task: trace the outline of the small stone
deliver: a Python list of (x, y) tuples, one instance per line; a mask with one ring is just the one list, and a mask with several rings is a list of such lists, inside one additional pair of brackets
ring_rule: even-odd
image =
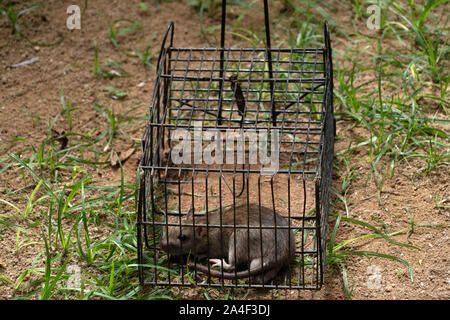
[(114, 69), (109, 72), (109, 73), (117, 76), (121, 76), (120, 72), (116, 70), (115, 71)]

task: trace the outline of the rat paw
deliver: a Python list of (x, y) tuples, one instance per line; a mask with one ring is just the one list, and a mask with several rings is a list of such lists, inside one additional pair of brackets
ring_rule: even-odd
[(223, 259), (210, 259), (209, 262), (212, 263), (211, 267), (217, 267), (222, 268), (222, 262), (223, 264), (223, 269), (228, 270), (234, 269), (232, 268), (234, 267), (230, 264), (226, 263), (227, 262)]

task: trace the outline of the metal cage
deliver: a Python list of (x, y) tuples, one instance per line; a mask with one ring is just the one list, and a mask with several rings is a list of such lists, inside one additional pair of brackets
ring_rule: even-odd
[[(326, 239), (334, 146), (335, 124), (333, 114), (333, 92), (332, 57), (328, 24), (324, 23), (324, 46), (320, 48), (271, 48), (267, 1), (264, 1), (266, 24), (266, 48), (224, 48), (226, 1), (222, 1), (222, 35), (220, 48), (182, 48), (173, 46), (174, 24), (170, 23), (164, 37), (157, 66), (156, 79), (149, 119), (142, 141), (143, 154), (139, 166), (140, 178), (137, 223), (138, 272), (141, 284), (192, 286), (288, 288), (293, 289), (320, 289), (323, 282), (323, 274), (326, 258)], [(183, 218), (192, 209), (194, 219), (207, 218), (214, 212), (221, 215), (228, 209), (236, 216), (235, 208), (239, 202), (250, 203), (269, 208), (284, 218), (295, 237), (295, 256), (279, 275), (267, 283), (253, 283), (250, 278), (232, 279), (211, 276), (208, 262), (192, 255), (173, 256), (161, 249), (160, 238), (168, 235), (168, 228), (183, 228)], [(202, 156), (206, 146), (230, 133), (236, 133), (236, 139), (214, 154), (234, 153), (232, 161), (205, 162)], [(265, 138), (267, 148), (278, 147), (267, 153), (278, 158), (277, 169), (267, 168), (267, 164), (250, 161), (256, 150), (261, 153)], [(231, 225), (206, 223), (207, 231), (245, 228), (250, 229), (249, 225), (237, 225), (235, 220)], [(173, 139), (188, 134), (191, 149), (184, 150)], [(197, 271), (196, 264), (207, 266), (207, 272)], [(175, 156), (189, 154), (181, 161)]]

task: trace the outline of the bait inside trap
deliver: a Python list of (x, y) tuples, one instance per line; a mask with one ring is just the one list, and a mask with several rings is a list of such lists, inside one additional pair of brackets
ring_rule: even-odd
[[(320, 289), (323, 279), (335, 128), (332, 99), (333, 89), (331, 50), (328, 23), (324, 24), (324, 46), (320, 48), (271, 48), (267, 1), (264, 1), (266, 29), (266, 48), (224, 48), (226, 1), (222, 1), (222, 28), (220, 48), (182, 48), (174, 46), (174, 24), (170, 23), (164, 37), (157, 66), (157, 76), (151, 104), (150, 117), (142, 140), (143, 154), (139, 165), (140, 178), (137, 225), (138, 272), (141, 284), (159, 285)], [(224, 275), (252, 270), (255, 265), (265, 269), (269, 263), (280, 264), (284, 251), (293, 253), (288, 262), (270, 276), (250, 274), (239, 278), (228, 278)], [(176, 237), (184, 254), (175, 254), (167, 250), (171, 230), (178, 230)], [(244, 259), (228, 272), (224, 270), (231, 254), (237, 257), (240, 250), (245, 250)], [(193, 239), (187, 241), (186, 230), (191, 230)], [(266, 247), (273, 248), (274, 256), (265, 253)], [(261, 256), (261, 262), (252, 259), (259, 251)], [(211, 258), (223, 260), (215, 265), (210, 262)], [(213, 243), (220, 236), (220, 245)]]

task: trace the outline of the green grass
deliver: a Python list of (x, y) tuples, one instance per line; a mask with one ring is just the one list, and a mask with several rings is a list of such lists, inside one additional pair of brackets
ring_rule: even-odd
[(98, 41), (94, 40), (94, 66), (93, 73), (97, 76), (99, 76), (105, 79), (109, 79), (110, 80), (116, 78), (128, 77), (131, 75), (121, 66), (124, 61), (117, 62), (111, 59), (107, 59), (106, 62), (101, 63), (98, 54), (98, 47), (97, 42)]
[[(21, 298), (30, 298), (38, 296), (42, 299), (49, 299), (56, 296), (66, 298), (87, 299), (92, 297), (113, 298), (131, 298), (148, 297), (138, 292), (136, 263), (135, 214), (136, 187), (135, 180), (125, 184), (123, 177), (119, 185), (98, 186), (89, 174), (80, 176), (72, 184), (70, 177), (63, 185), (58, 185), (49, 177), (40, 179), (30, 198), (30, 202), (39, 186), (46, 186), (47, 197), (38, 204), (49, 209), (41, 212), (43, 223), (48, 232), (43, 233), (40, 244), (45, 243), (45, 250), (40, 253), (45, 259), (45, 268), (34, 267), (24, 271), (14, 283), (16, 292), (22, 292)], [(84, 291), (77, 287), (69, 291), (65, 286), (67, 276), (66, 267), (72, 263), (79, 265), (83, 272)], [(15, 162), (18, 168), (24, 168), (32, 179), (39, 179), (40, 175), (35, 171), (36, 164), (18, 158), (14, 153), (9, 156)], [(23, 232), (22, 228), (17, 228), (16, 253), (29, 244), (26, 239), (21, 239)], [(105, 237), (92, 237), (88, 230), (95, 227), (107, 230)], [(26, 284), (24, 280), (29, 273), (40, 279)], [(87, 198), (87, 193), (96, 195)], [(92, 274), (90, 270), (96, 270)]]
[[(2, 204), (18, 212), (17, 216), (1, 216), (0, 228), (14, 230), (16, 237), (14, 252), (18, 254), (31, 245), (38, 245), (41, 249), (31, 267), (23, 270), (17, 279), (2, 278), (2, 282), (11, 285), (14, 289), (16, 299), (50, 299), (54, 298), (73, 299), (105, 298), (112, 299), (148, 298), (164, 296), (164, 290), (154, 290), (147, 293), (139, 292), (136, 264), (136, 239), (135, 235), (136, 207), (136, 179), (126, 182), (121, 168), (122, 178), (118, 184), (104, 185), (96, 176), (95, 172), (109, 166), (109, 161), (102, 161), (109, 153), (103, 149), (124, 135), (118, 130), (138, 122), (145, 123), (145, 119), (131, 116), (137, 107), (130, 107), (130, 114), (124, 113), (118, 123), (107, 107), (98, 108), (105, 117), (105, 133), (93, 136), (90, 132), (65, 132), (68, 142), (63, 150), (51, 133), (55, 122), (62, 116), (75, 122), (75, 115), (67, 110), (66, 99), (61, 88), (60, 92), (63, 110), (50, 122), (46, 137), (40, 145), (36, 146), (24, 139), (20, 139), (23, 149), (10, 154), (2, 160), (3, 164), (9, 164), (1, 174), (20, 173), (24, 184), (30, 187), (30, 193), (27, 194), (28, 187), (18, 193), (11, 188), (0, 200)], [(82, 288), (67, 288), (66, 284), (69, 276), (66, 269), (70, 265), (80, 266)], [(30, 240), (30, 232), (45, 228), (38, 241)], [(102, 237), (92, 234), (91, 228), (104, 230), (106, 236)], [(23, 198), (24, 206), (13, 203)], [(45, 267), (41, 266), (36, 262), (45, 260)]]
[(22, 27), (19, 22), (21, 17), (28, 12), (38, 9), (41, 5), (38, 4), (34, 5), (29, 5), (19, 11), (15, 6), (16, 4), (12, 1), (3, 1), (6, 3), (0, 3), (0, 13), (6, 17), (11, 28), (11, 32), (16, 35), (19, 39), (25, 37), (22, 31)]
[[(365, 136), (349, 136), (341, 132), (336, 139), (348, 141), (349, 147), (335, 153), (335, 170), (340, 178), (333, 188), (333, 208), (330, 220), (331, 237), (327, 247), (328, 267), (340, 269), (346, 298), (351, 299), (354, 286), (347, 272), (350, 256), (385, 259), (407, 271), (410, 280), (414, 282), (414, 274), (409, 261), (392, 254), (356, 249), (356, 244), (377, 239), (402, 250), (418, 250), (420, 246), (398, 241), (396, 237), (402, 234), (410, 235), (424, 228), (440, 228), (445, 226), (417, 223), (413, 214), (405, 206), (404, 213), (410, 223), (407, 227), (396, 229), (379, 218), (369, 216), (370, 222), (352, 218), (353, 202), (351, 191), (357, 179), (375, 181), (379, 206), (387, 210), (383, 200), (385, 180), (395, 176), (398, 167), (411, 161), (417, 161), (416, 175), (425, 175), (450, 164), (450, 136), (443, 127), (449, 125), (449, 45), (448, 17), (444, 12), (445, 1), (424, 1), (422, 5), (412, 1), (370, 1), (382, 5), (381, 31), (370, 35), (359, 27), (366, 17), (364, 2), (344, 0), (344, 4), (353, 4), (351, 27), (341, 26), (326, 3), (306, 0), (293, 1), (288, 0), (271, 11), (273, 43), (286, 47), (312, 47), (322, 45), (322, 20), (329, 19), (333, 41), (340, 39), (348, 42), (345, 49), (334, 48), (335, 104), (337, 124), (363, 130)], [(49, 122), (45, 136), (38, 145), (18, 136), (13, 141), (2, 141), (16, 147), (13, 153), (2, 147), (0, 157), (2, 179), (16, 175), (20, 177), (22, 186), (10, 187), (0, 199), (1, 206), (11, 211), (15, 215), (0, 215), (0, 233), (6, 230), (15, 236), (14, 254), (19, 254), (32, 245), (40, 248), (32, 264), (15, 279), (0, 275), (0, 282), (14, 289), (16, 299), (152, 299), (173, 297), (180, 293), (172, 288), (141, 290), (138, 284), (135, 231), (138, 176), (126, 179), (120, 166), (121, 180), (105, 186), (96, 174), (109, 166), (115, 143), (122, 138), (128, 138), (127, 129), (134, 125), (145, 128), (146, 117), (134, 117), (132, 112), (143, 106), (133, 106), (124, 114), (115, 114), (111, 106), (94, 103), (92, 107), (103, 124), (99, 134), (93, 128), (76, 132), (77, 108), (65, 94), (65, 88), (58, 86), (62, 111)], [(142, 24), (124, 17), (109, 24), (109, 38), (104, 41), (129, 59), (136, 56), (143, 65), (153, 67), (155, 52), (151, 40), (143, 51), (123, 49), (127, 36), (141, 37)], [(264, 29), (262, 24), (252, 28), (245, 23), (247, 15), (260, 9), (260, 1), (238, 2), (228, 4), (239, 9), (236, 19), (230, 22), (227, 32), (243, 47), (260, 47), (264, 45)], [(133, 77), (122, 66), (124, 61), (100, 60), (98, 44), (94, 39), (94, 66), (92, 72), (101, 80), (109, 81), (102, 87), (124, 103), (128, 101), (128, 93), (118, 90), (120, 77)], [(190, 1), (188, 6), (197, 10), (202, 33), (212, 45), (218, 44), (220, 20), (207, 27), (203, 20), (206, 10), (212, 19), (220, 14), (220, 1)], [(15, 35), (22, 35), (21, 16), (38, 8), (33, 5), (21, 10), (10, 4), (0, 6), (0, 11)], [(71, 264), (80, 267), (80, 287), (69, 289), (66, 285), (70, 275), (67, 269)], [(358, 172), (355, 151), (367, 151), (368, 175), (363, 177)], [(343, 223), (365, 231), (345, 239), (339, 238)], [(448, 209), (448, 196), (436, 194), (433, 199), (436, 209)], [(54, 134), (54, 125), (62, 116), (68, 132)], [(236, 293), (223, 291), (220, 297), (230, 299)], [(38, 231), (40, 239), (31, 239), (29, 233)], [(205, 298), (211, 298), (209, 291), (202, 288)], [(148, 8), (140, 3), (140, 10), (146, 12)], [(63, 138), (68, 140), (67, 145), (60, 144)]]
[(6, 18), (9, 26), (11, 29), (11, 34), (17, 39), (23, 39), (29, 44), (34, 46), (49, 47), (56, 46), (60, 44), (64, 39), (62, 35), (58, 34), (58, 38), (55, 42), (49, 43), (44, 43), (36, 42), (32, 40), (28, 37), (24, 31), (24, 29), (33, 29), (26, 22), (22, 21), (26, 15), (30, 13), (35, 11), (39, 11), (45, 5), (41, 3), (34, 4), (30, 2), (19, 3), (14, 1), (9, 0), (5, 0), (0, 3), (0, 14)]
[(147, 45), (143, 51), (142, 51), (137, 48), (135, 48), (135, 53), (136, 55), (143, 64), (145, 66), (149, 66), (156, 70), (156, 66), (152, 63), (155, 57), (152, 51), (153, 47), (153, 41), (154, 37), (152, 37), (149, 44)]
[(128, 34), (135, 34), (143, 29), (142, 23), (138, 21), (134, 21), (130, 19), (118, 19), (113, 21), (110, 27), (109, 32), (109, 37), (111, 42), (114, 46), (116, 48), (126, 55), (130, 55), (119, 43), (119, 38), (121, 38)]

